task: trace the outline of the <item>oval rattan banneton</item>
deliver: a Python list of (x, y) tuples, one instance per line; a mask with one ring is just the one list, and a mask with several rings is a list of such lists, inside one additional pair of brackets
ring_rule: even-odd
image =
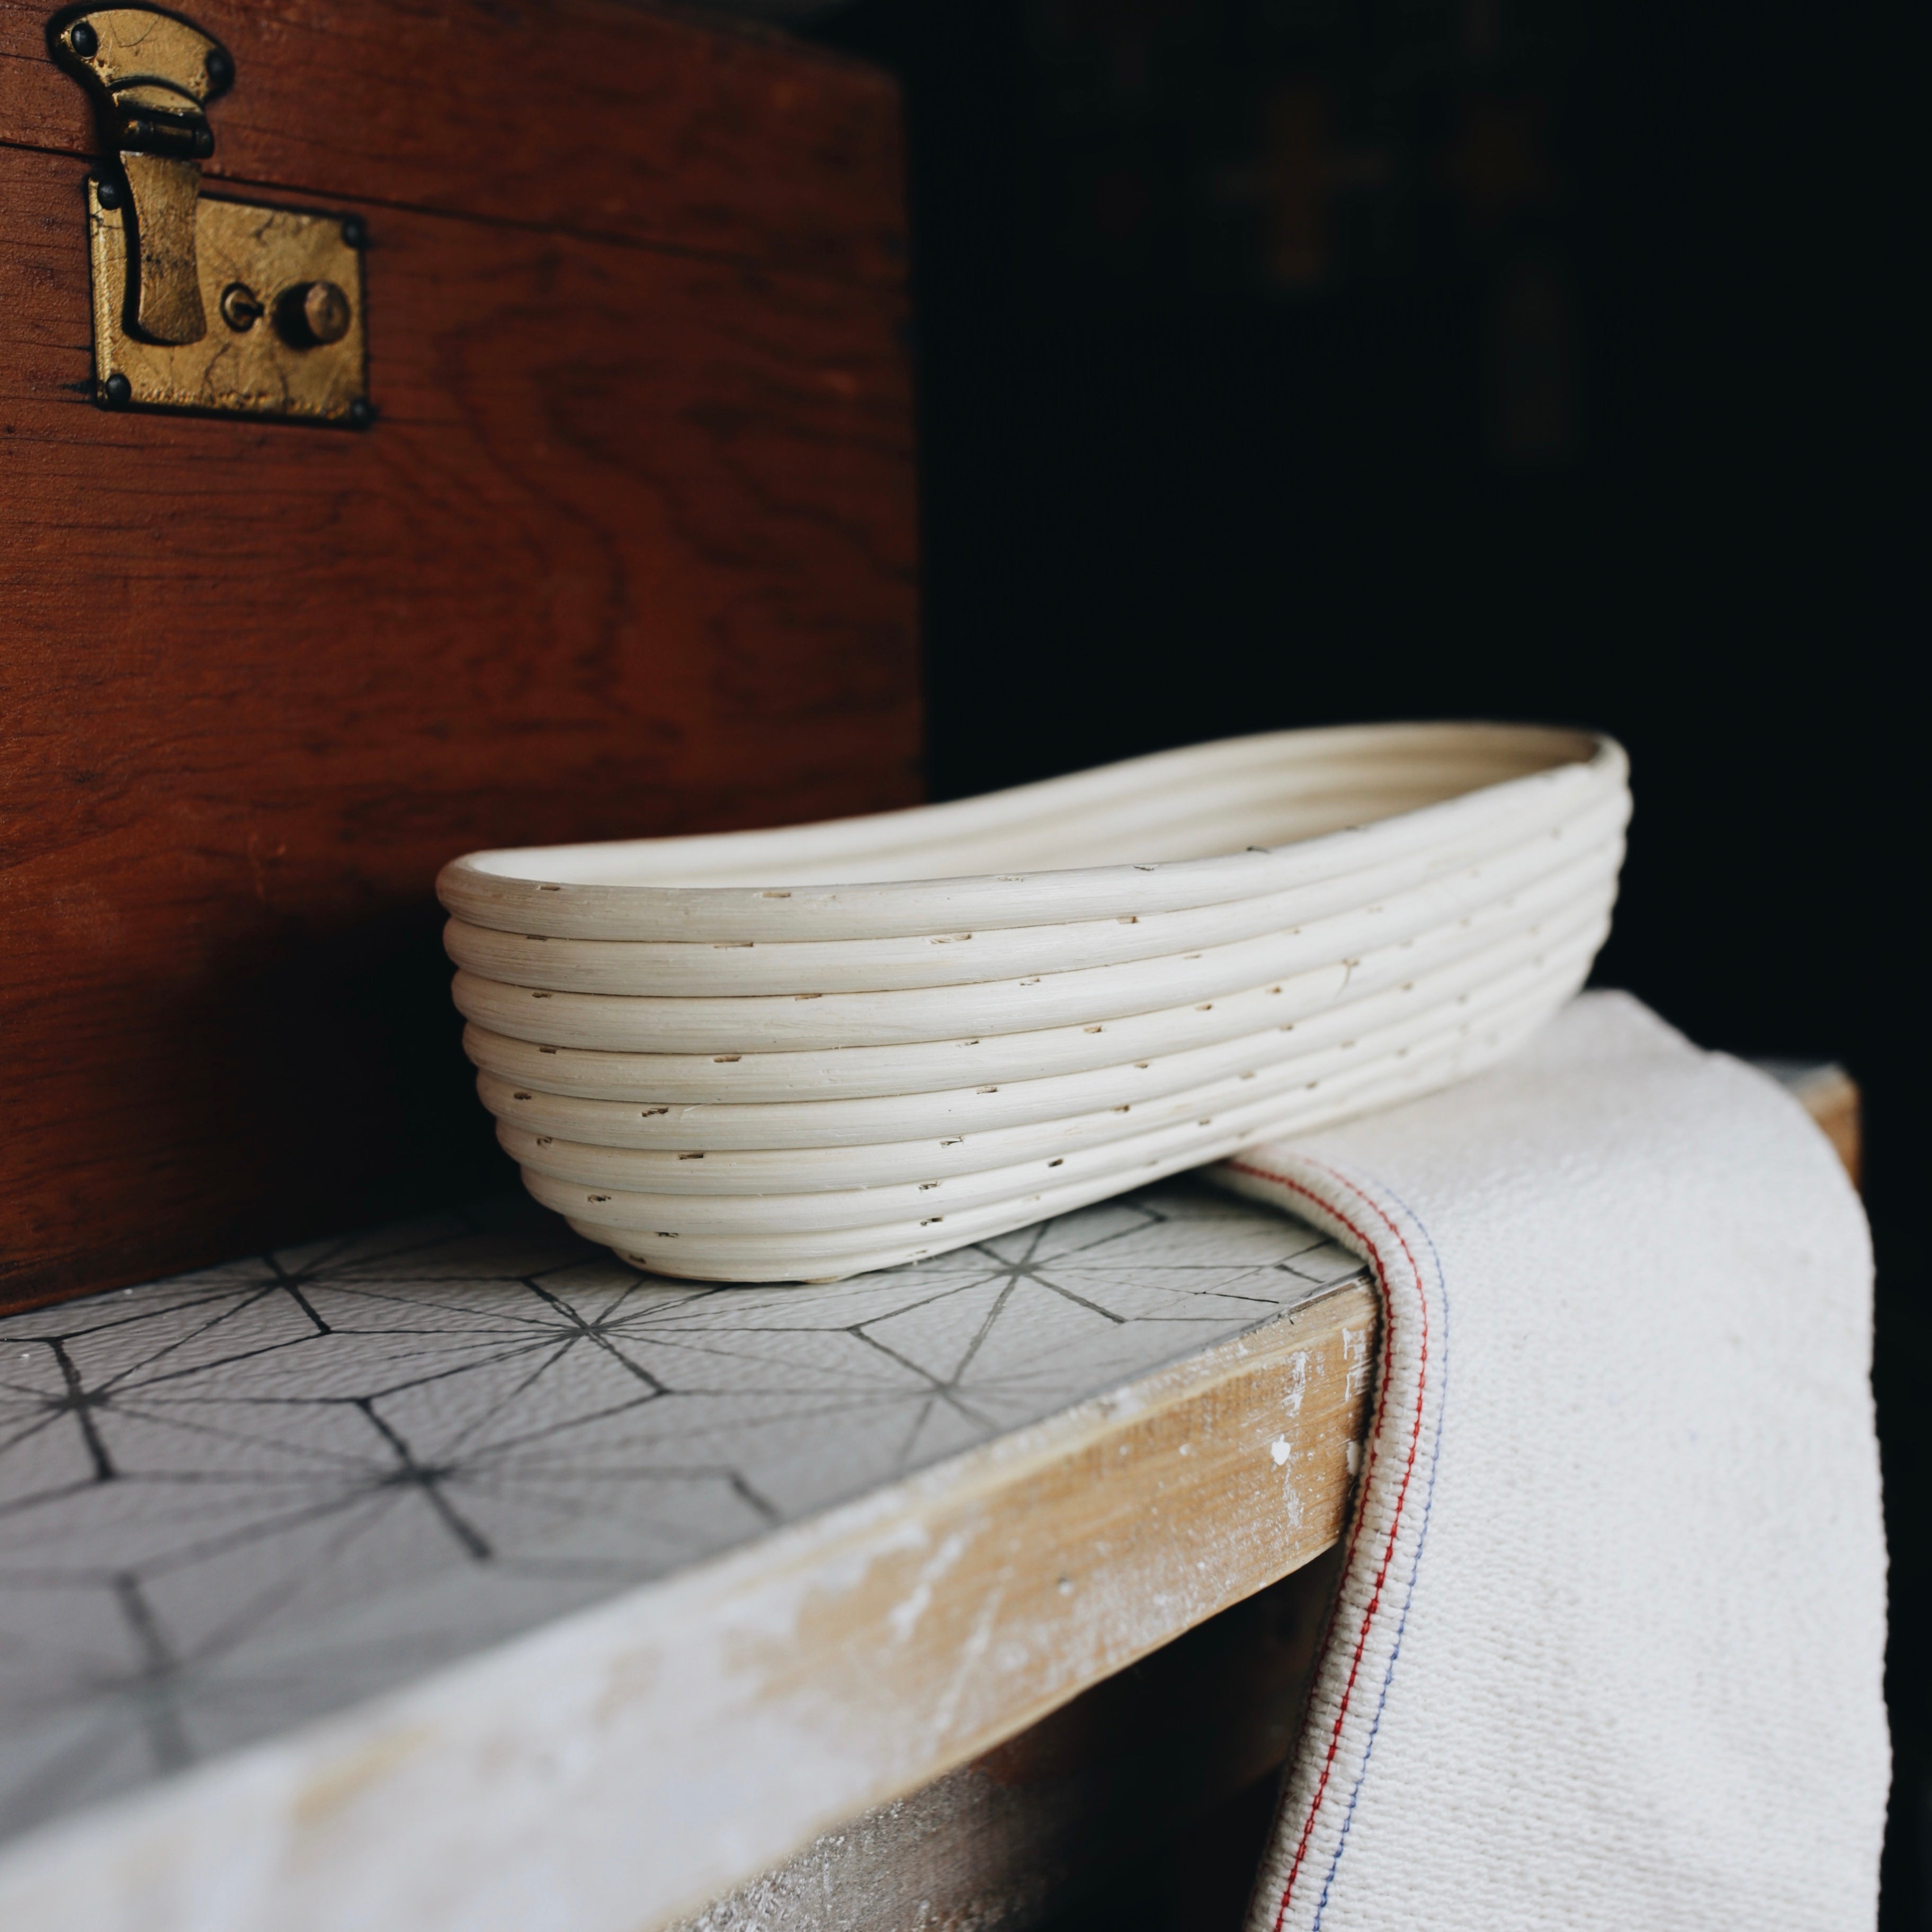
[(820, 1280), (910, 1261), (1012, 1228), (1251, 1144), (1438, 1088), (1507, 1054), (1578, 988), (1608, 928), (1629, 808), (1624, 756), (1608, 739), (1543, 728), (1447, 724), (1292, 731), (1187, 748), (954, 804), (778, 830), (476, 854), (446, 867), (438, 884), (478, 1089), (532, 1193), (589, 1236), (650, 1271), (710, 1281)]

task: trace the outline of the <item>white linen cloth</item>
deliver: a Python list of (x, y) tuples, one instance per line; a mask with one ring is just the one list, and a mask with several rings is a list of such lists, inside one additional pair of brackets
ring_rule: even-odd
[(1870, 1262), (1862, 1211), (1830, 1147), (1795, 1101), (1749, 1067), (1696, 1049), (1626, 995), (1582, 998), (1512, 1061), (1447, 1092), (1225, 1163), (1214, 1177), (1329, 1229), (1373, 1264), (1384, 1301), (1379, 1373), (1337, 1605), (1251, 1910), (1250, 1931), (1504, 1932), (1504, 1928), (1854, 1928), (1873, 1923), (1889, 1762), (1882, 1694), (1885, 1563), (1869, 1378)]

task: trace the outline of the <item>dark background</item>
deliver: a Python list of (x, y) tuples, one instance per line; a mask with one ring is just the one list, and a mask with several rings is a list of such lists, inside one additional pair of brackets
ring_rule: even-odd
[(1883, 1924), (1932, 1924), (1923, 1873), (1932, 1826), (1926, 1432), (1932, 1329), (1915, 1206), (1926, 1151), (1924, 994), (1913, 904), (1923, 873), (1922, 611), (1902, 564), (1924, 506), (1917, 375), (1925, 330), (1910, 287), (1923, 248), (1924, 51), (1916, 16), (1853, 4), (1622, 6), (1451, 0), (860, 0), (817, 14), (806, 31), (895, 68), (908, 98), (934, 795), (957, 795), (1199, 738), (1332, 720), (1478, 714), (1600, 725), (1629, 747), (1637, 804), (1623, 899), (1598, 980), (1633, 988), (1699, 1041), (1742, 1052), (1842, 1059), (1868, 1096), (1868, 1200), (1880, 1252), (1877, 1359), (1894, 1588), (1891, 1686), (1898, 1760)]

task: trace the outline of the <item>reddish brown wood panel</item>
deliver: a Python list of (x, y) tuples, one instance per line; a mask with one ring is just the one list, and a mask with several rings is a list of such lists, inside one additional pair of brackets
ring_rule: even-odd
[[(217, 146), (206, 171), (211, 181), (278, 185), (328, 200), (360, 199), (727, 254), (796, 268), (898, 282), (904, 250), (899, 112), (893, 83), (865, 66), (751, 28), (727, 29), (608, 0), (193, 0), (176, 10), (224, 44), (236, 60), (236, 83), (210, 110)], [(44, 33), (53, 6), (0, 0), (0, 142), (80, 155), (94, 152), (95, 133), (82, 90), (50, 61)]]
[(494, 1157), (459, 1053), (430, 885), (441, 862), (476, 845), (692, 829), (867, 810), (914, 798), (920, 744), (910, 410), (898, 292), (888, 286), (368, 205), (371, 392), (383, 415), (369, 434), (94, 409), (80, 162), (0, 147), (0, 1306), (141, 1277), (346, 1225), (476, 1183)]

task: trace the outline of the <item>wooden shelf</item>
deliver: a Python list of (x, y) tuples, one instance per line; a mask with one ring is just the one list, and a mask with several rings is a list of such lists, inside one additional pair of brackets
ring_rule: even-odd
[(520, 1204), (248, 1262), (0, 1322), (7, 1428), (0, 1443), (1, 1919), (40, 1926), (518, 1926), (653, 1928), (705, 1906), (707, 1926), (830, 1924), (888, 1927), (907, 1892), (988, 1925), (1033, 1919), (1101, 1846), (1172, 1822), (1281, 1760), (1329, 1579), (1319, 1558), (1342, 1527), (1373, 1353), (1374, 1294), (1354, 1259), (1286, 1216), (1184, 1180), (908, 1269), (818, 1288), (711, 1289), (643, 1280)]
[(242, 1923), (488, 1925), (537, 1891), (574, 1928), (662, 1924), (772, 1866), (826, 1827), (920, 1788), (1322, 1551), (1338, 1532), (1372, 1352), (1373, 1296), (1354, 1258), (1289, 1220), (1192, 1182), (1169, 1184), (913, 1268), (823, 1288), (716, 1290), (644, 1280), (524, 1207), (288, 1252), (0, 1322), (13, 1424), (0, 1456), (1, 1803), (20, 1838), (0, 1861), (0, 1918), (47, 1927), (110, 1923), (136, 1898), (144, 1928), (206, 1927), (224, 1886), (250, 1887)]

